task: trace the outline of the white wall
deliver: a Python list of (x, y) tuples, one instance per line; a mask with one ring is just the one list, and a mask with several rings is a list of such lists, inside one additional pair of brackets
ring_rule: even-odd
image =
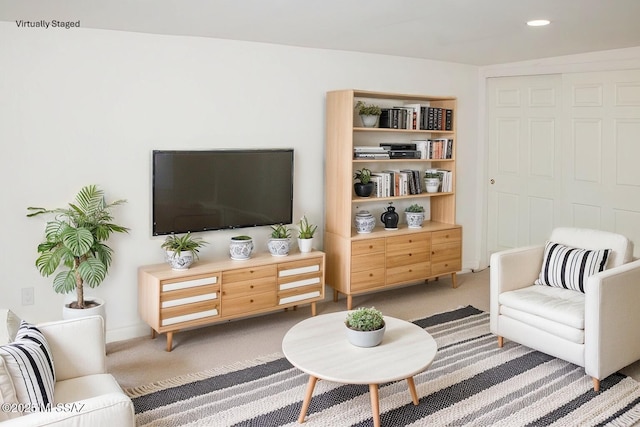
[[(3, 149), (0, 172), (2, 187), (0, 217), (4, 232), (4, 247), (0, 261), (0, 306), (10, 308), (33, 323), (59, 318), (64, 297), (53, 292), (50, 278), (41, 278), (34, 265), (37, 244), (42, 240), (45, 218), (25, 218), (27, 206), (64, 207), (82, 186), (93, 183), (104, 189), (108, 199), (125, 198), (129, 202), (115, 211), (117, 221), (132, 229), (128, 235), (116, 235), (109, 243), (116, 253), (108, 279), (92, 293), (107, 300), (107, 337), (110, 341), (148, 334), (137, 314), (137, 266), (162, 262), (161, 239), (150, 236), (150, 158), (152, 149), (189, 149), (249, 147), (294, 147), (295, 153), (294, 219), (304, 214), (317, 223), (323, 223), (323, 193), (324, 101), (326, 91), (349, 88), (458, 97), (458, 221), (464, 228), (463, 267), (474, 268), (478, 258), (476, 235), (476, 181), (481, 153), (477, 151), (478, 69), (471, 66), (405, 58), (189, 37), (178, 37), (83, 29), (68, 30), (18, 29), (14, 23), (0, 22), (0, 140)], [(200, 253), (203, 259), (226, 257), (231, 230), (200, 234), (211, 244)], [(21, 306), (21, 288), (35, 288), (35, 305)], [(246, 230), (262, 245), (266, 245), (268, 227)]]

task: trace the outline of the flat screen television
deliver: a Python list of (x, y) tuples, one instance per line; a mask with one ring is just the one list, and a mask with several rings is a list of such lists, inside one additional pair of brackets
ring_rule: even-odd
[(152, 203), (152, 234), (158, 235), (260, 226), (292, 223), (293, 199), (293, 149), (249, 149), (241, 150), (177, 151), (153, 150)]

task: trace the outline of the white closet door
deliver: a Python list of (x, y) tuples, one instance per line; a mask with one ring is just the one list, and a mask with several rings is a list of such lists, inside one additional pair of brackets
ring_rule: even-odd
[(566, 219), (569, 224), (580, 227), (595, 228), (617, 232), (634, 240), (637, 254), (640, 246), (640, 70), (621, 71), (565, 74), (563, 78), (564, 110), (566, 117), (566, 144), (564, 148), (564, 156), (567, 160), (564, 165), (564, 203)]
[(488, 218), (487, 241), (489, 254), (500, 250), (543, 242), (559, 219), (561, 191), (561, 143), (562, 79), (560, 75), (544, 75), (517, 77), (493, 78), (487, 80), (488, 142)]
[(618, 71), (496, 78), (487, 80), (488, 142), (488, 206), (487, 247), (489, 254), (499, 250), (544, 242), (553, 227), (572, 226), (613, 231), (625, 235), (635, 242), (635, 256), (640, 256), (640, 70)]

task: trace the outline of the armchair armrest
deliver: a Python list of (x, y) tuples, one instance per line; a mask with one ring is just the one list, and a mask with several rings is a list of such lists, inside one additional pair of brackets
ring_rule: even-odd
[(101, 316), (86, 317), (45, 323), (37, 325), (45, 337), (51, 349), (54, 361), (57, 381), (95, 374), (106, 373), (105, 333), (103, 324), (103, 320)]
[(540, 245), (536, 245), (506, 250), (498, 252), (492, 254), (490, 260), (490, 330), (496, 334), (499, 311), (499, 305), (498, 298), (501, 293), (518, 289), (532, 285), (539, 276), (542, 265), (544, 250), (544, 246)]
[(586, 283), (585, 312), (585, 371), (590, 376), (601, 379), (640, 359), (640, 331), (637, 327), (640, 323), (640, 311), (637, 306), (640, 301), (640, 259), (590, 276)]
[(135, 426), (135, 419), (133, 403), (124, 393), (111, 393), (104, 395), (90, 398), (71, 403), (54, 404), (51, 410), (42, 412), (35, 412), (11, 419), (2, 423), (2, 427), (58, 427), (81, 426), (102, 427), (123, 426)]

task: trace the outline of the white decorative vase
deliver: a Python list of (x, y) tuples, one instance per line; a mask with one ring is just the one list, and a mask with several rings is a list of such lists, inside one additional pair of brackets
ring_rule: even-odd
[(360, 115), (360, 117), (362, 121), (364, 127), (375, 127), (377, 123), (379, 115)]
[(405, 212), (407, 225), (408, 225), (408, 228), (422, 228), (422, 224), (424, 220), (425, 216), (424, 212)]
[(62, 312), (62, 318), (66, 320), (69, 319), (74, 319), (98, 315), (102, 316), (105, 330), (106, 330), (106, 312), (105, 301), (101, 298), (90, 296), (84, 297), (85, 307), (92, 302), (96, 305), (82, 309), (70, 308), (69, 305), (77, 300), (68, 301), (63, 305)]
[(236, 260), (246, 260), (250, 258), (254, 247), (253, 242), (251, 238), (232, 237), (230, 243), (229, 250), (231, 259)]
[(166, 250), (166, 260), (169, 264), (173, 270), (187, 270), (194, 261), (194, 257), (192, 251), (181, 251), (179, 255), (175, 251)]
[(376, 221), (374, 217), (372, 216), (370, 212), (366, 211), (359, 211), (355, 216), (355, 225), (357, 233), (371, 233), (375, 227)]
[(290, 250), (290, 242), (288, 238), (270, 238), (267, 243), (268, 248), (272, 256), (287, 256)]
[(309, 238), (305, 239), (298, 238), (298, 245), (300, 252), (304, 253), (308, 253), (312, 251), (313, 238)]
[(380, 329), (372, 331), (361, 331), (353, 330), (345, 325), (346, 333), (348, 341), (353, 345), (366, 348), (370, 347), (374, 347), (378, 345), (382, 342), (386, 327), (386, 324)]

